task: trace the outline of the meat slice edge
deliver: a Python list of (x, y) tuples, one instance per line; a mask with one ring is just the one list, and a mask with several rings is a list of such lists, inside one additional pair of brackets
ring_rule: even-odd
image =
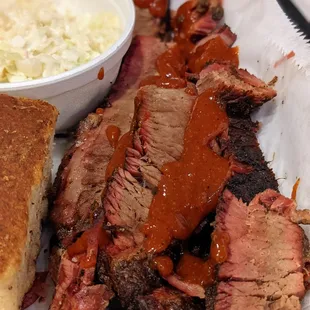
[(228, 259), (220, 267), (218, 273), (219, 284), (217, 288), (217, 294), (215, 304), (215, 309), (242, 309), (247, 306), (253, 309), (281, 309), (280, 304), (292, 304), (292, 308), (285, 309), (300, 309), (299, 298), (303, 297), (305, 293), (303, 274), (303, 247), (304, 235), (301, 227), (291, 221), (290, 214), (282, 211), (285, 209), (296, 210), (296, 205), (294, 201), (284, 197), (277, 192), (269, 190), (259, 194), (247, 205), (237, 198), (230, 192), (226, 190), (218, 207), (216, 219), (216, 226), (220, 231), (224, 231), (229, 234), (230, 238)]

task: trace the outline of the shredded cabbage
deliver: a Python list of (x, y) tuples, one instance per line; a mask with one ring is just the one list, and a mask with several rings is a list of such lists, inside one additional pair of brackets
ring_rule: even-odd
[(0, 82), (18, 82), (56, 75), (88, 62), (101, 54), (111, 46), (121, 36), (121, 23), (118, 16), (108, 12), (102, 12), (92, 15), (88, 13), (75, 14), (67, 8), (56, 6), (54, 0), (8, 0), (0, 3)]

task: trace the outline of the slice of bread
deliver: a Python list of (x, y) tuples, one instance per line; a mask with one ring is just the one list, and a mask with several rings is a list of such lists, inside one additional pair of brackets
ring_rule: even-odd
[(0, 95), (0, 310), (15, 310), (20, 309), (24, 295), (31, 287), (35, 276), (35, 263), (40, 247), (40, 239), (41, 221), (47, 213), (46, 190), (50, 183), (51, 169), (52, 162), (51, 157), (51, 151), (58, 112), (54, 107), (43, 101), (9, 97), (5, 95)]

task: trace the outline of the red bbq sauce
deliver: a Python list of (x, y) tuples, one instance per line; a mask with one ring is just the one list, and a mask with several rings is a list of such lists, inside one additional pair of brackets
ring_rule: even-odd
[(228, 255), (228, 247), (230, 240), (228, 233), (216, 230), (212, 233), (212, 240), (210, 252), (210, 258), (214, 264), (220, 264), (224, 263), (227, 259)]
[[(195, 45), (191, 40), (192, 33), (191, 28), (195, 22), (197, 22), (201, 16), (195, 9), (196, 4), (195, 1), (187, 1), (178, 10), (176, 16), (173, 21), (173, 25), (175, 34), (175, 40), (176, 44), (159, 56), (156, 62), (156, 67), (159, 74), (160, 75), (150, 76), (141, 81), (140, 87), (147, 85), (155, 85), (164, 88), (184, 88), (187, 86), (187, 82), (185, 78), (185, 73), (188, 68), (193, 73), (199, 73), (208, 62), (217, 61), (227, 61), (236, 66), (239, 66), (238, 53), (238, 47), (229, 48), (219, 36), (209, 41), (195, 49)], [(185, 90), (193, 94), (194, 90), (190, 88)]]
[(239, 63), (238, 54), (239, 50), (237, 46), (232, 48), (227, 46), (223, 40), (219, 36), (207, 42), (203, 45), (198, 47), (195, 52), (191, 53), (189, 57), (189, 61), (188, 66), (190, 70), (194, 73), (199, 73), (205, 66), (208, 62), (217, 61), (227, 61), (232, 64), (238, 67)]
[(102, 108), (97, 108), (96, 110), (96, 114), (101, 115), (103, 115), (105, 110)]
[(114, 152), (106, 169), (106, 174), (105, 176), (107, 181), (110, 177), (111, 177), (115, 169), (124, 165), (125, 160), (126, 150), (128, 147), (132, 147), (133, 134), (132, 131), (130, 131), (126, 133), (119, 139)]
[(182, 88), (186, 87), (186, 82), (184, 79), (178, 78), (167, 78), (159, 76), (150, 76), (141, 81), (140, 86), (141, 87), (148, 85), (155, 85), (162, 88), (172, 88), (176, 89), (178, 88)]
[(118, 143), (121, 131), (120, 131), (119, 127), (113, 125), (109, 125), (106, 130), (106, 135), (110, 144), (113, 148), (116, 148), (117, 144)]
[(164, 165), (162, 169), (163, 174), (158, 187), (158, 191), (154, 198), (150, 207), (148, 220), (143, 229), (146, 236), (145, 246), (148, 251), (158, 253), (166, 249), (167, 247), (174, 238), (183, 240), (188, 238), (199, 223), (209, 212), (215, 208), (218, 198), (229, 175), (229, 163), (227, 159), (221, 157), (212, 151), (208, 146), (209, 142), (228, 128), (228, 118), (225, 112), (218, 103), (216, 97), (216, 93), (212, 90), (208, 90), (202, 94), (196, 99), (190, 120), (185, 131), (184, 142), (184, 149), (180, 160)]
[(190, 52), (194, 47), (194, 43), (190, 40), (191, 36), (191, 27), (198, 21), (201, 16), (195, 9), (196, 5), (195, 1), (188, 1), (180, 6), (173, 21), (173, 27), (175, 35), (175, 41), (178, 45), (184, 57), (187, 57)]
[(186, 71), (185, 60), (180, 51), (179, 46), (175, 45), (170, 48), (161, 55), (158, 58), (156, 62), (156, 67), (159, 75), (154, 76), (150, 76), (141, 81), (140, 87), (147, 85), (157, 85), (158, 87), (169, 88), (184, 88), (187, 84), (184, 78), (185, 72)]
[(182, 257), (177, 267), (177, 274), (186, 282), (193, 284), (197, 284), (203, 286), (207, 286), (212, 285), (215, 279), (215, 271), (213, 263), (210, 261), (205, 261), (197, 257), (191, 255), (186, 252)]
[(160, 18), (165, 16), (168, 8), (168, 0), (134, 0), (135, 5), (140, 8), (148, 8), (150, 12), (153, 17)]
[(154, 269), (157, 269), (161, 276), (165, 278), (171, 274), (172, 274), (173, 270), (173, 263), (170, 257), (166, 256), (157, 256), (153, 261)]
[(104, 68), (102, 67), (99, 71), (97, 77), (99, 80), (103, 80), (104, 79), (105, 71), (104, 73)]
[(296, 200), (297, 196), (297, 193), (300, 182), (300, 178), (298, 178), (293, 187), (291, 195), (291, 199)]
[(228, 253), (229, 235), (226, 233), (215, 230), (212, 235), (212, 241), (211, 245), (210, 258), (206, 261), (199, 258), (191, 255), (187, 253), (183, 255), (177, 267), (177, 274), (185, 281), (190, 283), (199, 285), (204, 286), (208, 286), (213, 284), (215, 280), (215, 266), (222, 263), (226, 261)]
[(164, 17), (166, 14), (168, 7), (168, 0), (154, 0), (150, 3), (149, 10), (152, 16), (159, 18)]
[(70, 258), (77, 257), (81, 267), (86, 268), (90, 268), (96, 266), (98, 248), (103, 249), (110, 241), (110, 237), (108, 233), (102, 228), (102, 223), (98, 223), (98, 224), (83, 233), (80, 238), (77, 239), (75, 243), (74, 243), (68, 247), (67, 252)]

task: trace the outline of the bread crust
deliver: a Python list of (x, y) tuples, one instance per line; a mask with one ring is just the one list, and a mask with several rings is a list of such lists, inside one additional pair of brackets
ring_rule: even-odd
[[(0, 280), (1, 284), (0, 291), (0, 301), (4, 294), (3, 289), (16, 290), (12, 287), (4, 287), (7, 282), (8, 286), (21, 270), (22, 266), (29, 264), (25, 261), (25, 257), (34, 258), (24, 253), (31, 251), (28, 247), (29, 240), (32, 240), (29, 224), (35, 222), (37, 232), (44, 212), (31, 210), (32, 206), (37, 202), (41, 203), (45, 194), (41, 184), (47, 184), (46, 167), (50, 165), (50, 144), (53, 138), (58, 112), (56, 108), (43, 101), (20, 98), (15, 98), (5, 95), (0, 95)], [(33, 200), (34, 190), (41, 189), (38, 193), (39, 199)], [(35, 221), (30, 220), (30, 213), (37, 215)], [(35, 271), (29, 270), (32, 276)], [(25, 276), (28, 273), (22, 272)], [(28, 282), (29, 278), (24, 280)]]

